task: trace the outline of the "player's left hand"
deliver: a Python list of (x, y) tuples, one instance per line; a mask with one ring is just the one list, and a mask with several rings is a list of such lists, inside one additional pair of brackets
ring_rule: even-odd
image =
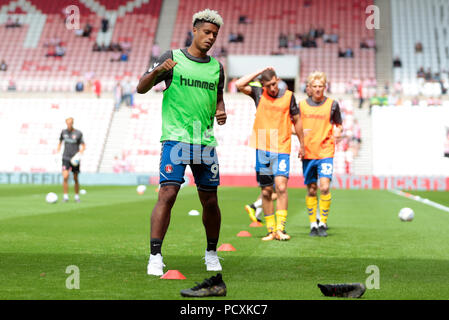
[(298, 156), (301, 160), (304, 159), (305, 155), (305, 150), (304, 146), (301, 146), (299, 152)]
[(226, 122), (227, 116), (225, 111), (221, 110), (217, 110), (215, 116), (217, 120), (218, 125), (224, 125)]

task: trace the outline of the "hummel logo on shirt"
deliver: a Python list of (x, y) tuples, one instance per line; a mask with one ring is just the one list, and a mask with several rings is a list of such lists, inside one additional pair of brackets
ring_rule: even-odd
[(200, 88), (215, 91), (216, 88), (215, 83), (211, 82), (197, 80), (185, 78), (181, 75), (180, 78), (180, 85), (183, 86), (183, 85), (186, 86)]

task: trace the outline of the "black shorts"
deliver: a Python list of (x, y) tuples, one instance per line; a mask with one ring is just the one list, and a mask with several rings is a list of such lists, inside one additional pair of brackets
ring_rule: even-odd
[(74, 173), (79, 173), (80, 171), (80, 164), (77, 166), (73, 166), (70, 161), (71, 160), (64, 160), (63, 158), (62, 163), (62, 169), (63, 171), (66, 170), (72, 171)]
[(260, 187), (274, 186), (274, 175), (267, 175), (265, 174), (261, 175), (259, 171), (258, 173), (256, 170), (256, 179)]

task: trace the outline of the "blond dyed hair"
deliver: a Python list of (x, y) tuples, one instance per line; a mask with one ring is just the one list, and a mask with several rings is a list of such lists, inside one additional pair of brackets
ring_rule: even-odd
[(320, 71), (315, 71), (311, 73), (310, 73), (307, 79), (307, 85), (310, 85), (313, 81), (318, 80), (324, 83), (322, 84), (325, 85), (326, 85), (327, 81), (327, 77), (325, 73)]
[(192, 23), (194, 27), (197, 22), (208, 22), (214, 24), (218, 27), (220, 28), (223, 24), (223, 20), (221, 16), (219, 15), (217, 11), (209, 9), (205, 9), (205, 10), (195, 13), (192, 18)]

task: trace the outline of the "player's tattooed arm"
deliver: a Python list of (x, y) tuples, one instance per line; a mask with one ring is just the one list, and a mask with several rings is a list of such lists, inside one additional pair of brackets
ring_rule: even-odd
[(176, 66), (177, 62), (173, 61), (172, 59), (167, 59), (162, 63), (158, 65), (148, 73), (142, 76), (137, 87), (137, 93), (142, 94), (143, 94), (149, 91), (154, 85), (157, 78), (162, 74), (173, 69)]
[(273, 67), (267, 67), (262, 69), (261, 69), (256, 72), (246, 75), (240, 78), (236, 81), (236, 86), (239, 91), (247, 95), (250, 95), (252, 91), (250, 86), (249, 83), (262, 74), (265, 70), (274, 69)]
[(223, 94), (218, 94), (217, 99), (217, 103), (216, 112), (215, 116), (219, 125), (224, 125), (226, 122), (227, 117), (226, 113), (225, 106), (223, 98)]

